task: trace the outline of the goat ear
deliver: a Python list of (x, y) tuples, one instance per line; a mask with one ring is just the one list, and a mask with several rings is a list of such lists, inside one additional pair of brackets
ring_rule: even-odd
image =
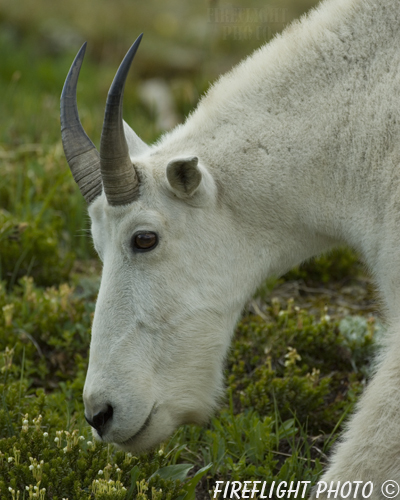
[(178, 196), (182, 198), (192, 196), (199, 186), (202, 179), (202, 174), (198, 166), (198, 158), (195, 156), (185, 158), (175, 159), (169, 162), (166, 169), (167, 180), (168, 180), (171, 190)]
[(123, 121), (124, 132), (125, 136), (128, 146), (129, 152), (131, 156), (136, 156), (141, 154), (147, 152), (150, 148), (145, 142), (140, 139), (127, 123)]

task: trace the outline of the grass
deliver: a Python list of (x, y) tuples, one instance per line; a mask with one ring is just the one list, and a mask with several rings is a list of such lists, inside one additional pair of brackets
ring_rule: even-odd
[[(146, 13), (130, 10), (123, 0), (115, 2), (122, 10), (113, 12), (105, 2), (69, 2), (61, 4), (42, 0), (33, 4), (23, 0), (16, 9), (13, 3), (0, 0), (0, 90), (2, 97), (0, 119), (0, 417), (0, 497), (7, 499), (160, 499), (185, 500), (209, 498), (217, 481), (260, 480), (270, 483), (280, 480), (317, 481), (331, 448), (369, 375), (371, 357), (383, 326), (373, 314), (375, 305), (368, 280), (364, 277), (356, 256), (348, 250), (342, 250), (296, 269), (282, 279), (267, 282), (248, 305), (234, 337), (226, 368), (226, 400), (206, 427), (183, 426), (154, 452), (135, 457), (94, 442), (83, 416), (82, 390), (87, 366), (91, 325), (101, 269), (88, 236), (88, 221), (85, 205), (64, 160), (59, 133), (58, 102), (63, 80), (82, 37), (90, 41), (78, 92), (79, 108), (84, 127), (97, 145), (106, 93), (120, 56), (135, 36), (131, 34), (143, 24), (149, 34), (148, 50), (126, 88), (125, 117), (148, 143), (159, 135), (153, 110), (140, 100), (140, 86), (147, 77), (162, 76), (170, 87), (178, 117), (183, 120), (217, 72), (210, 59), (227, 68), (261, 42), (257, 40), (224, 39), (221, 25), (210, 25), (207, 9), (219, 7), (219, 3), (192, 2), (182, 14), (187, 22), (152, 0)], [(297, 15), (311, 4), (287, 1), (288, 18)], [(176, 57), (177, 43), (189, 51), (191, 65)], [(260, 8), (266, 4), (238, 2), (238, 8)], [(72, 33), (71, 41), (60, 46), (61, 34)], [(354, 313), (355, 301), (360, 308)]]

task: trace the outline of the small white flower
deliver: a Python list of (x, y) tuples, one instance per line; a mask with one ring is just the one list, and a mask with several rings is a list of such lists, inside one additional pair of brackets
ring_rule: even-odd
[(104, 474), (103, 473), (103, 470), (99, 470), (98, 473), (100, 475)]
[(59, 441), (59, 437), (56, 437), (54, 440), (54, 442), (58, 443)]
[(34, 469), (34, 465), (31, 464), (29, 467), (29, 471), (30, 469), (31, 471)]
[(26, 419), (24, 420), (23, 421), (23, 425), (28, 425), (29, 423), (30, 422)]
[(10, 487), (8, 488), (9, 492), (13, 492), (13, 489)]
[(13, 457), (9, 457), (8, 460), (9, 464), (10, 463), (15, 459)]
[(46, 432), (44, 432), (43, 435), (44, 438), (47, 438), (48, 437), (48, 433)]
[(85, 437), (81, 435), (79, 438), (79, 440), (84, 441), (85, 439)]

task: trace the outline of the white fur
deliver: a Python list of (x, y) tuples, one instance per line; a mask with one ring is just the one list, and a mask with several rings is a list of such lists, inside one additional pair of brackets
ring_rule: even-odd
[[(111, 403), (115, 412), (102, 439), (135, 451), (151, 447), (169, 436), (178, 425), (187, 422), (204, 422), (215, 408), (222, 391), (222, 367), (234, 328), (245, 302), (268, 275), (279, 275), (305, 259), (345, 242), (360, 252), (374, 277), (393, 328), (377, 374), (366, 391), (341, 443), (337, 447), (324, 480), (373, 480), (376, 492), (386, 479), (400, 480), (400, 329), (398, 310), (400, 295), (400, 15), (399, 0), (326, 0), (310, 15), (297, 22), (218, 81), (188, 120), (150, 148), (140, 147), (139, 155), (132, 148), (131, 157), (141, 179), (140, 200), (123, 207), (109, 207), (103, 193), (89, 208), (95, 245), (105, 265), (94, 319), (89, 368), (84, 393), (86, 409), (92, 415)], [(190, 198), (176, 196), (168, 182), (165, 169), (171, 160), (197, 156), (203, 181)], [(134, 254), (130, 247), (130, 236), (140, 229), (158, 232), (160, 243), (152, 252)], [(146, 430), (128, 444), (120, 445), (140, 429), (153, 407), (152, 417)], [(130, 147), (137, 141), (130, 133)]]

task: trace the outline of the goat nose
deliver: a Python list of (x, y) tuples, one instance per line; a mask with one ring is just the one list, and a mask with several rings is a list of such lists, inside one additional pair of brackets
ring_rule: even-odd
[(98, 433), (100, 437), (102, 436), (106, 423), (112, 418), (113, 414), (113, 408), (111, 405), (107, 405), (107, 406), (104, 410), (99, 412), (90, 419), (85, 415), (85, 418), (89, 425), (93, 427)]

